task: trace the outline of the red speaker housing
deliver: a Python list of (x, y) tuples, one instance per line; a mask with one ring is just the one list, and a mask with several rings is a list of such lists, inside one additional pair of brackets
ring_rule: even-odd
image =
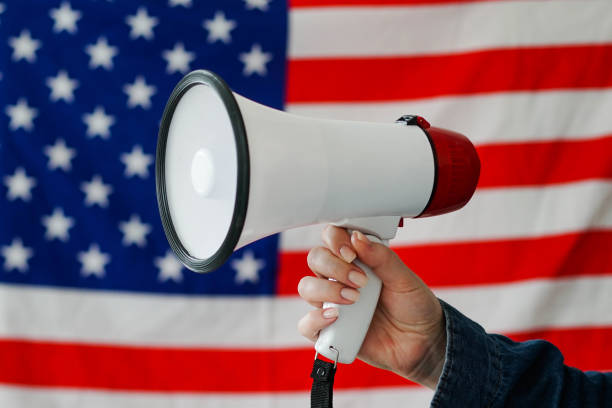
[(454, 211), (464, 206), (474, 194), (478, 182), (480, 171), (480, 161), (475, 148), (468, 138), (459, 133), (444, 129), (430, 126), (426, 120), (418, 118), (417, 123), (427, 134), (434, 151), (436, 166), (436, 179), (429, 203), (418, 217), (424, 217), (442, 214)]

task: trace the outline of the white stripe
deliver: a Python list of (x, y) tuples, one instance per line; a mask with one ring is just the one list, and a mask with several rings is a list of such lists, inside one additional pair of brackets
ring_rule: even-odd
[(534, 237), (578, 231), (593, 228), (612, 228), (612, 182), (604, 181), (589, 181), (560, 185), (528, 188), (480, 190), (462, 210), (439, 216), (415, 220), (406, 228), (400, 229), (395, 241), (395, 245), (441, 241), (466, 241), (488, 239)]
[(556, 139), (570, 139), (587, 138), (612, 133), (612, 90), (570, 91), (551, 91), (532, 93), (523, 92), (453, 97), (444, 97), (417, 101), (365, 103), (291, 104), (285, 108), (294, 114), (332, 119), (359, 120), (391, 123), (404, 114), (417, 114), (423, 116), (434, 126), (451, 129), (464, 133), (476, 144), (500, 142), (514, 142)]
[[(10, 408), (36, 408), (45, 407), (68, 408), (143, 408), (166, 408), (170, 407), (193, 408), (213, 407), (220, 408), (261, 408), (304, 407), (309, 406), (310, 396), (306, 392), (267, 394), (258, 393), (248, 394), (199, 394), (165, 393), (107, 392), (62, 389), (36, 388), (7, 386), (0, 386), (0, 406)], [(334, 407), (368, 408), (376, 406), (385, 407), (428, 407), (433, 394), (430, 390), (414, 387), (388, 388), (364, 391), (360, 390), (334, 390)], [(305, 382), (310, 380), (305, 376)]]
[[(391, 242), (393, 246), (440, 242), (473, 241), (510, 238), (535, 237), (593, 229), (603, 229), (612, 228), (612, 182), (595, 180), (538, 187), (481, 189), (476, 191), (470, 202), (461, 210), (438, 216), (419, 219), (406, 219), (404, 227), (399, 229), (396, 238)], [(281, 249), (291, 251), (302, 251), (321, 245), (321, 236), (322, 224), (285, 231), (281, 236)]]
[(473, 320), (479, 323), (489, 332), (506, 333), (519, 332), (549, 327), (596, 326), (609, 326), (612, 322), (611, 309), (612, 311), (612, 276), (605, 277), (590, 277), (550, 280), (546, 279), (515, 283), (465, 288), (445, 289), (435, 290), (436, 295), (455, 307)]
[[(0, 317), (0, 337), (53, 340), (70, 342), (228, 348), (309, 348), (313, 345), (298, 335), (296, 327), (297, 321), (311, 308), (297, 296), (254, 299), (230, 297), (200, 298), (195, 297), (119, 295), (111, 293), (46, 289), (21, 286), (0, 285)], [(489, 330), (499, 332), (516, 332), (545, 327), (612, 326), (612, 276), (608, 276), (550, 280), (536, 280), (500, 285), (437, 289), (438, 295)]]
[(152, 345), (248, 348), (271, 348), (281, 346), (303, 346), (308, 344), (298, 333), (296, 328), (297, 318), (311, 308), (296, 299), (272, 299), (268, 297), (226, 297), (216, 296), (206, 297), (163, 295), (140, 295), (135, 293), (58, 289), (0, 284), (0, 337), (12, 337), (98, 343), (143, 344)]
[(589, 1), (580, 0), (568, 1), (515, 1), (420, 7), (409, 6), (391, 7), (382, 6), (372, 7), (299, 8), (291, 10), (289, 17), (289, 55), (291, 59), (329, 57), (370, 56), (389, 56), (419, 54), (434, 54), (509, 47), (593, 43), (604, 43), (612, 41), (612, 20), (606, 17), (612, 14), (612, 4), (609, 0)]

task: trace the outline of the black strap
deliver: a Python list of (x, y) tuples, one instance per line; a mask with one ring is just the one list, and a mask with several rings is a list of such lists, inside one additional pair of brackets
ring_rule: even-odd
[(336, 369), (333, 363), (327, 362), (319, 359), (315, 359), (311, 375), (313, 381), (311, 391), (311, 408), (332, 408), (334, 378)]

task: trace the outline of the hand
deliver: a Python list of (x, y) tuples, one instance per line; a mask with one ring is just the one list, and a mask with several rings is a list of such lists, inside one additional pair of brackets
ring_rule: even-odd
[(308, 253), (308, 265), (315, 275), (302, 278), (298, 286), (299, 295), (316, 308), (303, 317), (298, 324), (298, 329), (302, 335), (314, 342), (317, 338), (320, 330), (330, 325), (336, 320), (339, 311), (335, 308), (322, 309), (323, 302), (331, 302), (339, 304), (351, 304), (359, 297), (358, 288), (366, 285), (367, 278), (364, 272), (351, 262), (357, 257), (370, 268), (383, 281), (382, 290), (372, 321), (357, 358), (377, 367), (393, 371), (397, 374), (433, 389), (436, 387), (445, 360), (446, 334), (443, 313), (439, 301), (422, 280), (407, 267), (393, 251), (384, 245), (371, 242), (361, 232), (355, 232), (350, 236), (345, 229), (329, 225), (323, 232), (322, 237), (326, 247), (316, 247)]

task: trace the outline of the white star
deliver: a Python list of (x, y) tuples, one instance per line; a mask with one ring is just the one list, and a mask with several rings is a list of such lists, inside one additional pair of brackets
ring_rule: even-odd
[(65, 171), (69, 171), (71, 168), (71, 161), (76, 155), (75, 149), (67, 147), (63, 139), (57, 139), (54, 145), (45, 146), (44, 151), (45, 155), (49, 156), (48, 167), (50, 170), (54, 170), (60, 168)]
[(53, 32), (60, 32), (64, 30), (70, 33), (75, 33), (77, 30), (76, 22), (81, 18), (81, 12), (76, 10), (72, 9), (68, 2), (62, 2), (61, 7), (56, 9), (51, 9), (50, 13), (49, 13), (54, 22)]
[(116, 56), (118, 52), (118, 48), (113, 46), (109, 45), (105, 37), (100, 37), (95, 44), (90, 44), (85, 47), (85, 52), (90, 56), (90, 60), (89, 65), (91, 69), (94, 69), (101, 66), (107, 70), (111, 70), (113, 68), (113, 64), (112, 60), (114, 56)]
[(82, 265), (81, 272), (82, 276), (87, 277), (93, 275), (99, 278), (103, 278), (105, 274), (105, 265), (110, 262), (110, 255), (100, 252), (99, 246), (96, 244), (91, 244), (87, 252), (79, 252), (77, 258)]
[(272, 0), (244, 0), (246, 3), (246, 8), (250, 10), (254, 9), (258, 9), (262, 11), (267, 11), (268, 9), (268, 3)]
[(12, 201), (18, 198), (28, 202), (31, 198), (31, 189), (37, 184), (35, 177), (28, 177), (23, 168), (19, 167), (12, 176), (4, 176), (4, 184), (8, 187), (7, 198), (8, 200)]
[(141, 145), (135, 145), (130, 153), (123, 153), (120, 158), (121, 162), (123, 162), (126, 167), (125, 170), (125, 176), (130, 177), (137, 175), (142, 178), (148, 177), (148, 167), (153, 161), (153, 155), (144, 154)]
[(248, 53), (241, 53), (239, 59), (245, 64), (243, 72), (244, 75), (249, 76), (254, 73), (258, 73), (259, 75), (264, 76), (267, 74), (266, 64), (273, 58), (271, 53), (262, 52), (261, 46), (258, 44), (254, 44), (251, 49)]
[(28, 247), (24, 247), (20, 238), (14, 238), (10, 246), (3, 246), (1, 249), (1, 255), (5, 258), (4, 265), (4, 269), (8, 271), (16, 269), (24, 274), (29, 268), (28, 261), (33, 255), (32, 249)]
[(218, 10), (215, 14), (214, 19), (210, 20), (206, 20), (203, 22), (203, 26), (208, 32), (208, 36), (207, 41), (211, 43), (220, 40), (225, 43), (229, 43), (231, 40), (231, 36), (230, 31), (236, 27), (236, 22), (233, 20), (227, 20), (223, 12)]
[(0, 14), (2, 14), (5, 10), (5, 5), (2, 3), (0, 3)]
[(33, 120), (38, 114), (38, 110), (34, 108), (29, 106), (25, 98), (20, 98), (16, 105), (8, 105), (5, 110), (5, 112), (10, 118), (9, 128), (12, 130), (16, 130), (20, 128), (30, 132), (33, 128)]
[(168, 280), (172, 280), (177, 283), (182, 281), (183, 277), (182, 272), (182, 264), (178, 261), (176, 257), (171, 251), (167, 251), (165, 257), (155, 257), (154, 262), (155, 266), (159, 269), (158, 280), (164, 282)]
[(79, 86), (79, 82), (75, 79), (71, 79), (64, 70), (59, 71), (56, 77), (48, 77), (46, 83), (51, 89), (50, 100), (55, 101), (62, 99), (69, 103), (73, 101), (74, 97), (73, 93), (75, 89)]
[(110, 136), (110, 132), (109, 128), (115, 123), (115, 118), (111, 115), (107, 115), (103, 107), (97, 106), (93, 112), (88, 114), (83, 115), (83, 120), (86, 124), (88, 128), (86, 134), (91, 138), (98, 136), (104, 139), (108, 139)]
[(191, 52), (186, 51), (182, 43), (176, 43), (172, 50), (164, 50), (162, 54), (163, 58), (167, 61), (167, 72), (170, 74), (177, 72), (185, 73), (190, 70), (189, 63), (195, 59), (195, 54)]
[(142, 223), (138, 215), (132, 215), (129, 221), (124, 221), (119, 223), (119, 228), (123, 234), (123, 239), (122, 241), (123, 245), (128, 246), (134, 244), (140, 247), (144, 247), (146, 244), (146, 236), (151, 230), (151, 226), (145, 223)]
[(71, 217), (66, 217), (61, 208), (55, 208), (52, 214), (42, 217), (42, 223), (46, 229), (45, 238), (48, 240), (58, 239), (65, 242), (69, 239), (69, 235), (68, 231), (74, 224), (74, 219)]
[(86, 195), (85, 199), (85, 203), (88, 207), (96, 204), (102, 207), (108, 207), (108, 196), (112, 193), (113, 189), (110, 184), (104, 184), (101, 177), (95, 174), (90, 182), (83, 182), (81, 185), (81, 189)]
[(12, 59), (15, 61), (20, 61), (18, 60), (24, 59), (31, 63), (36, 60), (36, 52), (42, 45), (41, 41), (31, 38), (29, 30), (22, 30), (19, 37), (11, 37), (8, 42), (13, 49)]
[(265, 266), (265, 261), (254, 258), (252, 251), (246, 251), (243, 256), (241, 260), (233, 260), (231, 265), (237, 272), (235, 279), (236, 284), (242, 284), (247, 281), (249, 281), (256, 284), (259, 280), (259, 270)]
[(181, 6), (188, 8), (191, 7), (192, 3), (192, 0), (169, 0), (169, 3), (170, 7)]
[(158, 19), (154, 17), (148, 15), (146, 8), (140, 7), (137, 11), (137, 15), (131, 15), (126, 18), (126, 23), (131, 26), (130, 38), (135, 39), (142, 36), (144, 38), (148, 40), (152, 39), (154, 37), (153, 30), (154, 26), (158, 24)]
[(137, 106), (141, 106), (142, 108), (146, 109), (150, 108), (151, 104), (150, 98), (156, 93), (156, 88), (152, 85), (147, 85), (143, 77), (141, 76), (137, 76), (133, 84), (126, 84), (123, 89), (129, 98), (127, 104), (128, 107), (133, 108)]

